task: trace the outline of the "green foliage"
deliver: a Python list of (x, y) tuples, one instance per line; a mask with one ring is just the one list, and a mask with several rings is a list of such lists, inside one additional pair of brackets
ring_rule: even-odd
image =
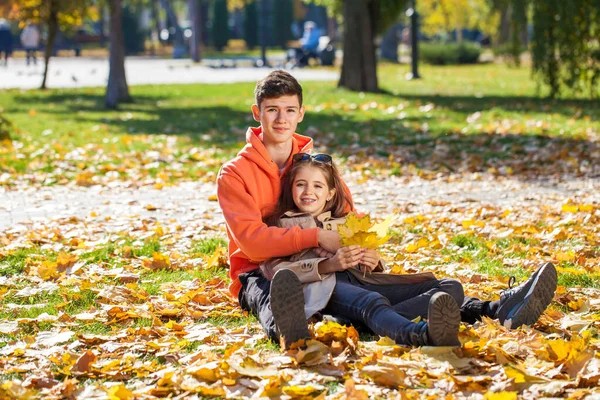
[(24, 25), (26, 22), (41, 23), (47, 23), (51, 17), (52, 10), (57, 10), (57, 22), (62, 32), (71, 32), (74, 27), (81, 25), (84, 17), (90, 17), (94, 18), (98, 15), (98, 10), (93, 1), (89, 0), (12, 0), (13, 10), (17, 11), (11, 16), (20, 21), (20, 25)]
[(419, 48), (420, 57), (424, 62), (435, 65), (476, 64), (481, 53), (480, 47), (474, 43), (462, 42), (464, 43), (420, 43)]
[(123, 8), (122, 17), (122, 22), (124, 39), (125, 51), (127, 55), (142, 53), (144, 50), (145, 35), (139, 25), (139, 19), (130, 7), (127, 6)]
[(220, 51), (227, 45), (229, 38), (229, 30), (228, 23), (229, 13), (227, 7), (227, 0), (215, 0), (213, 4), (213, 19), (212, 23), (213, 43), (216, 49)]
[(550, 97), (558, 96), (565, 87), (574, 92), (588, 91), (590, 97), (598, 97), (597, 87), (600, 76), (600, 62), (593, 57), (599, 46), (598, 39), (600, 35), (600, 6), (597, 0), (574, 0), (566, 2), (559, 0), (535, 0), (533, 4), (533, 23), (534, 29), (531, 47), (533, 72), (540, 82), (550, 87)]
[(274, 3), (272, 27), (273, 26), (272, 32), (274, 37), (274, 44), (284, 49), (287, 48), (287, 42), (292, 39), (291, 26), (294, 17), (293, 12), (293, 5), (292, 0), (279, 0)]
[(246, 42), (248, 49), (252, 49), (257, 46), (258, 42), (258, 28), (257, 21), (258, 17), (257, 10), (257, 5), (256, 1), (246, 3), (244, 10), (244, 38)]
[(489, 0), (419, 0), (417, 3), (417, 9), (422, 18), (422, 28), (423, 32), (429, 35), (445, 35), (452, 31), (466, 28), (471, 29), (477, 29), (490, 35), (494, 35), (498, 29), (499, 15), (498, 10), (493, 7), (493, 2)]

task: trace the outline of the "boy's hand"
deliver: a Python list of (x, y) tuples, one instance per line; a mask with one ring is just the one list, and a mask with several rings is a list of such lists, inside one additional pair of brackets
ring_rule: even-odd
[(362, 258), (360, 261), (360, 264), (364, 265), (367, 270), (369, 271), (373, 271), (378, 265), (380, 260), (380, 256), (378, 252), (376, 250), (372, 249), (366, 248), (363, 253)]
[(340, 242), (341, 237), (337, 232), (325, 230), (323, 229), (319, 229), (318, 234), (318, 242), (320, 247), (329, 252), (333, 253), (337, 252), (341, 245)]
[(313, 250), (318, 257), (323, 258), (331, 258), (336, 254), (331, 252), (330, 252), (320, 247), (316, 247), (318, 248), (314, 248)]

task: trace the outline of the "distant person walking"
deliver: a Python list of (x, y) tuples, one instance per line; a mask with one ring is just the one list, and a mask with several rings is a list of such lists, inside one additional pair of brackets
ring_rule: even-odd
[(38, 29), (33, 23), (29, 23), (22, 32), (20, 38), (23, 46), (26, 52), (26, 64), (29, 65), (30, 63), (30, 59), (33, 59), (33, 64), (36, 65), (37, 63), (36, 53), (39, 48), (40, 40), (40, 34)]
[(10, 30), (10, 26), (7, 20), (3, 18), (0, 18), (0, 62), (2, 59), (3, 54), (4, 56), (4, 65), (7, 67), (8, 59), (12, 52), (12, 34)]

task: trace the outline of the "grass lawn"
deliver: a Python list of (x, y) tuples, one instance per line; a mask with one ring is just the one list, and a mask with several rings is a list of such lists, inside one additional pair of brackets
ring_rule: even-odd
[[(380, 86), (387, 92), (380, 94), (355, 93), (336, 88), (336, 82), (320, 83), (304, 82), (307, 115), (299, 130), (314, 136), (318, 148), (343, 158), (356, 153), (355, 146), (360, 148), (360, 162), (373, 156), (372, 167), (394, 172), (411, 173), (405, 167), (412, 164), (424, 173), (447, 173), (459, 170), (486, 171), (492, 168), (506, 173), (523, 174), (540, 173), (530, 165), (533, 149), (565, 149), (567, 158), (588, 160), (594, 147), (589, 141), (598, 136), (599, 102), (579, 99), (544, 100), (536, 97), (536, 89), (527, 69), (513, 69), (497, 64), (457, 67), (422, 67), (423, 80), (406, 82), (403, 77), (408, 67), (387, 64), (381, 67), (379, 74)], [(54, 184), (77, 180), (84, 184), (92, 178), (95, 182), (146, 177), (168, 182), (190, 179), (217, 171), (222, 161), (233, 155), (243, 141), (246, 127), (254, 124), (249, 111), (253, 98), (253, 83), (224, 85), (172, 85), (131, 87), (136, 103), (123, 105), (119, 111), (106, 111), (103, 107), (103, 89), (32, 91), (11, 90), (0, 92), (0, 105), (17, 130), (13, 135), (18, 142), (16, 149), (6, 142), (0, 151), (0, 172), (7, 174), (1, 181), (5, 186), (9, 180), (25, 180)], [(541, 167), (556, 163), (551, 155), (535, 154), (536, 164)], [(580, 174), (579, 165), (560, 166), (561, 173)]]
[[(224, 231), (212, 221), (199, 222), (198, 238), (173, 220), (161, 225), (159, 218), (111, 220), (110, 216), (39, 222), (21, 230), (0, 231), (0, 344), (4, 373), (0, 375), (0, 397), (67, 396), (74, 387), (85, 387), (89, 397), (133, 398), (133, 394), (159, 397), (195, 392), (204, 397), (225, 397), (224, 387), (246, 394), (259, 380), (246, 379), (241, 386), (237, 378), (270, 376), (263, 393), (304, 396), (338, 392), (346, 384), (342, 376), (370, 382), (371, 386), (401, 388), (416, 399), (437, 380), (449, 379), (447, 387), (466, 392), (487, 390), (492, 378), (482, 375), (484, 364), (510, 381), (529, 382), (530, 374), (546, 374), (544, 379), (573, 379), (569, 371), (580, 371), (599, 335), (593, 328), (579, 335), (562, 326), (583, 323), (569, 313), (591, 306), (585, 290), (600, 289), (599, 205), (573, 202), (544, 205), (525, 221), (513, 210), (474, 205), (461, 208), (442, 201), (432, 204), (430, 215), (401, 216), (382, 252), (394, 272), (404, 272), (407, 266), (433, 269), (442, 276), (457, 268), (473, 273), (461, 276), (469, 293), (495, 298), (513, 274), (522, 282), (542, 259), (555, 260), (559, 274), (559, 292), (536, 328), (553, 337), (545, 338), (532, 330), (507, 333), (490, 321), (461, 329), (462, 353), (446, 355), (457, 370), (431, 375), (447, 365), (411, 371), (404, 382), (405, 369), (437, 362), (424, 351), (394, 347), (367, 335), (361, 336), (362, 358), (329, 370), (305, 368), (304, 385), (314, 379), (317, 389), (290, 383), (291, 375), (268, 376), (268, 360), (279, 348), (263, 337), (256, 320), (243, 312), (228, 294)], [(367, 180), (397, 176), (455, 182), (483, 175), (509, 180), (536, 181), (597, 177), (599, 163), (600, 103), (573, 96), (553, 101), (540, 98), (526, 68), (514, 69), (495, 64), (453, 67), (421, 67), (422, 81), (404, 81), (408, 66), (384, 64), (379, 68), (380, 94), (356, 93), (336, 88), (336, 82), (303, 82), (306, 116), (298, 131), (314, 137), (318, 151), (330, 152), (347, 168)], [(0, 141), (0, 191), (58, 185), (107, 186), (115, 180), (160, 188), (188, 180), (213, 181), (222, 162), (235, 154), (245, 141), (246, 127), (255, 125), (250, 113), (254, 83), (219, 85), (171, 85), (130, 87), (135, 102), (112, 112), (103, 108), (103, 88), (37, 91), (0, 91), (0, 112), (15, 125), (11, 140)], [(337, 351), (352, 345), (351, 331), (328, 327), (314, 334)], [(320, 358), (318, 346), (306, 355), (290, 352), (293, 365)], [(525, 352), (544, 361), (525, 371)], [(400, 367), (379, 362), (389, 357), (412, 365)], [(597, 311), (584, 322), (593, 326), (599, 320)], [(503, 237), (491, 236), (488, 229), (509, 232)], [(40, 379), (25, 387), (19, 382), (25, 378)], [(598, 382), (591, 374), (577, 382)], [(49, 371), (49, 378), (34, 375), (40, 370)], [(523, 385), (504, 389), (523, 393)], [(374, 396), (384, 398), (391, 392), (377, 391)], [(524, 344), (515, 351), (513, 343)]]

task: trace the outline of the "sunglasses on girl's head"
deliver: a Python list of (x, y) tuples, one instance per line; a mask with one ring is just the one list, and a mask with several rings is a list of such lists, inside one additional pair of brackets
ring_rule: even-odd
[(330, 155), (322, 153), (318, 154), (298, 153), (293, 156), (293, 163), (309, 161), (312, 160), (332, 166), (332, 158)]

